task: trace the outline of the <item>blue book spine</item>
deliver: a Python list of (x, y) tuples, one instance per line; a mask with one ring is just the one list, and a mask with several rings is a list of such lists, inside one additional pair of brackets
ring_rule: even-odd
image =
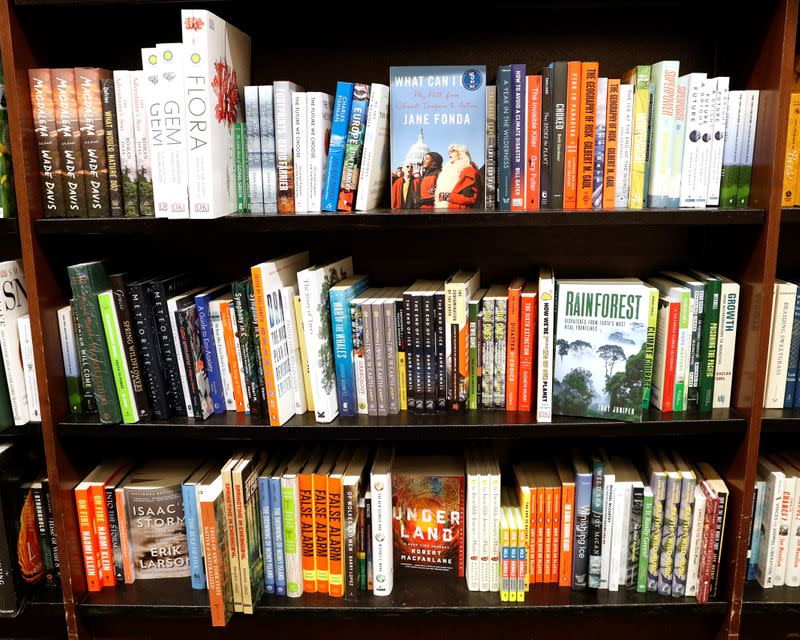
[(286, 574), (284, 552), (283, 527), (282, 518), (281, 480), (280, 476), (274, 476), (269, 478), (270, 506), (272, 525), (274, 569), (275, 577), (275, 595), (286, 595)]
[(787, 380), (785, 390), (784, 408), (789, 409), (795, 405), (796, 391), (796, 386), (798, 371), (798, 366), (800, 359), (800, 287), (798, 287), (798, 292), (796, 298), (795, 310), (791, 334), (791, 339), (788, 362), (787, 375)]
[(266, 476), (260, 476), (258, 479), (258, 489), (262, 539), (264, 566), (265, 593), (275, 594), (275, 566), (273, 552), (272, 522), (270, 500), (270, 490), (269, 486), (270, 478)]
[(755, 580), (756, 578), (759, 551), (765, 499), (766, 489), (766, 482), (762, 480), (758, 480), (755, 484), (755, 501), (752, 525), (751, 540), (748, 563), (748, 569), (747, 580)]
[(331, 313), (331, 324), (333, 339), (338, 405), (340, 416), (355, 416), (357, 412), (357, 403), (354, 376), (352, 330), (352, 325), (350, 315), (350, 301), (367, 288), (368, 279), (365, 277), (346, 289), (331, 289), (329, 293)]
[(210, 318), (209, 304), (211, 295), (197, 295), (195, 301), (205, 361), (214, 409), (214, 413), (222, 413), (226, 411), (226, 407), (220, 371), (219, 361), (217, 355)]
[(324, 187), (321, 207), (323, 211), (337, 211), (346, 144), (347, 132), (350, 118), (354, 83), (338, 82), (335, 98)]
[(511, 146), (511, 207), (524, 207), (525, 193), (526, 165), (525, 157), (526, 105), (526, 65), (522, 64), (510, 64), (511, 74), (512, 95)]
[(512, 107), (511, 66), (500, 66), (497, 73), (497, 110), (498, 172), (497, 170), (499, 207), (500, 211), (511, 211), (511, 160), (512, 154), (511, 131)]
[(200, 540), (200, 532), (195, 485), (183, 484), (182, 489), (188, 553), (191, 573), (191, 583), (193, 589), (206, 589), (206, 578)]
[(576, 590), (583, 590), (587, 588), (588, 582), (588, 535), (591, 506), (592, 484), (592, 474), (576, 474), (575, 483), (575, 521), (573, 555), (573, 565), (572, 588)]

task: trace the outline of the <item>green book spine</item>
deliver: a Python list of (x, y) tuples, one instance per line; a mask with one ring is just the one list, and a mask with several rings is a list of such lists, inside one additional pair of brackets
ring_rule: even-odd
[(480, 329), (478, 325), (478, 312), (480, 304), (480, 300), (471, 300), (469, 303), (469, 321), (470, 325), (469, 336), (469, 380), (468, 409), (478, 409), (478, 336)]
[(130, 379), (125, 359), (119, 323), (115, 313), (113, 295), (111, 290), (98, 294), (98, 303), (105, 333), (109, 356), (122, 414), (123, 422), (127, 424), (138, 422), (138, 416), (134, 404)]
[(10, 152), (11, 148), (9, 127), (5, 96), (4, 75), (1, 60), (0, 62), (0, 217), (5, 218), (16, 217), (16, 202), (14, 192), (14, 182), (12, 164)]
[[(297, 543), (298, 538), (297, 525), (298, 517), (296, 507), (296, 498), (297, 486), (286, 485), (283, 481), (281, 490), (282, 502), (284, 550), (287, 565), (291, 563), (298, 569), (300, 562), (300, 550)], [(303, 585), (301, 581), (291, 579), (287, 570), (287, 595), (296, 597), (301, 594)], [(302, 575), (301, 571), (294, 571), (295, 575)]]
[(645, 353), (645, 358), (642, 382), (642, 389), (643, 395), (642, 406), (643, 410), (647, 410), (650, 402), (650, 395), (654, 363), (657, 320), (658, 320), (658, 310), (659, 292), (655, 287), (648, 288), (649, 294), (649, 308), (648, 319), (647, 342)]
[(236, 189), (237, 213), (244, 212), (244, 189), (243, 170), (241, 148), (242, 150), (242, 128), (243, 124), (238, 122), (234, 124), (235, 150), (235, 169)]
[(251, 417), (261, 417), (266, 415), (260, 392), (260, 385), (257, 379), (257, 367), (255, 358), (259, 351), (258, 339), (255, 334), (250, 311), (246, 281), (233, 283), (232, 290), (233, 301), (242, 357), (242, 363)]
[(250, 187), (249, 164), (249, 160), (247, 148), (247, 125), (245, 121), (242, 125), (240, 148), (243, 178), (243, 189), (244, 211), (249, 213), (250, 209)]
[(744, 128), (740, 153), (740, 157), (737, 161), (738, 169), (737, 182), (736, 207), (745, 208), (749, 206), (750, 187), (758, 111), (759, 91), (746, 91), (743, 100), (746, 117), (743, 122)]
[(647, 590), (648, 562), (650, 553), (651, 539), (651, 532), (653, 520), (653, 512), (654, 498), (651, 491), (646, 490), (643, 500), (641, 539), (636, 591), (644, 594)]
[[(678, 372), (676, 372), (676, 380), (674, 392), (673, 403), (674, 411), (681, 411), (685, 409), (688, 389), (688, 380), (685, 375), (681, 374), (680, 383), (678, 380)], [(691, 295), (688, 290), (681, 295), (681, 303), (679, 323), (679, 332), (691, 331)], [(679, 358), (677, 365), (683, 371), (687, 370), (685, 363), (686, 359), (690, 358), (690, 344), (687, 344), (683, 352), (684, 354), (683, 359)], [(690, 336), (687, 342), (690, 343)]]
[(630, 190), (628, 207), (632, 209), (642, 209), (645, 201), (645, 171), (648, 141), (648, 125), (650, 118), (650, 73), (651, 69), (649, 65), (640, 65), (628, 71), (622, 78), (622, 83), (634, 85), (633, 123), (631, 157)]
[(69, 266), (68, 273), (75, 303), (77, 321), (86, 351), (86, 357), (89, 368), (93, 393), (98, 409), (101, 423), (119, 423), (122, 419), (122, 415), (116, 389), (98, 301), (97, 294), (110, 288), (104, 265), (98, 261)]
[(75, 339), (78, 351), (78, 356), (80, 372), (79, 384), (82, 399), (81, 402), (81, 413), (85, 414), (98, 412), (92, 386), (91, 371), (86, 344), (82, 332), (80, 323), (77, 320), (75, 299), (70, 299), (70, 306), (72, 315)]
[(703, 411), (711, 411), (713, 407), (713, 391), (715, 379), (716, 357), (716, 350), (719, 325), (721, 290), (721, 280), (714, 278), (708, 278), (706, 282), (702, 331), (701, 335), (700, 352), (702, 360), (700, 369), (698, 399), (698, 410)]
[(0, 431), (15, 425), (6, 375), (2, 357), (0, 357)]

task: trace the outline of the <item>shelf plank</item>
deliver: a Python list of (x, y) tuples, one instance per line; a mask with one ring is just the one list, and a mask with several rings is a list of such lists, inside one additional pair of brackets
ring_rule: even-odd
[(755, 580), (745, 585), (743, 600), (743, 614), (795, 615), (800, 615), (800, 588), (783, 586), (764, 589)]
[(102, 425), (96, 415), (74, 416), (59, 423), (59, 434), (66, 438), (110, 439), (281, 440), (331, 439), (344, 440), (487, 439), (537, 439), (582, 436), (592, 437), (705, 435), (727, 433), (745, 433), (745, 420), (730, 410), (719, 409), (708, 413), (688, 412), (664, 414), (652, 409), (642, 423), (555, 416), (553, 423), (536, 423), (531, 413), (482, 410), (458, 414), (443, 412), (427, 414), (404, 412), (394, 416), (359, 416), (352, 418), (339, 417), (328, 425), (314, 422), (312, 413), (297, 416), (278, 428), (271, 428), (263, 420), (233, 412), (213, 415), (206, 421), (183, 418), (118, 425)]
[(259, 232), (358, 231), (385, 231), (405, 229), (456, 228), (460, 229), (565, 227), (676, 226), (761, 225), (764, 219), (764, 209), (645, 209), (637, 210), (619, 209), (603, 211), (553, 210), (529, 212), (465, 211), (453, 212), (386, 210), (348, 214), (344, 213), (308, 213), (253, 215), (231, 215), (213, 220), (169, 220), (161, 218), (49, 218), (36, 220), (36, 231), (40, 236), (174, 233), (183, 234), (190, 230), (221, 232)]
[(800, 409), (764, 409), (762, 414), (761, 429), (761, 433), (784, 433), (795, 432), (800, 433)]
[[(255, 609), (255, 615), (307, 614), (345, 617), (383, 615), (485, 615), (534, 614), (569, 615), (615, 613), (668, 613), (722, 615), (727, 604), (718, 600), (702, 606), (695, 598), (670, 598), (651, 593), (641, 594), (624, 591), (574, 591), (554, 585), (537, 585), (526, 594), (526, 603), (501, 603), (497, 593), (469, 592), (463, 579), (455, 583), (421, 577), (398, 580), (391, 595), (384, 598), (362, 593), (357, 600), (336, 599), (323, 594), (305, 594), (299, 598), (264, 596)], [(88, 594), (78, 606), (80, 615), (90, 617), (113, 616), (209, 617), (208, 595), (205, 590), (192, 590), (188, 578), (139, 582)]]
[(793, 224), (800, 223), (800, 207), (791, 207), (787, 208), (783, 208), (781, 211), (781, 222), (787, 224)]
[(41, 439), (42, 435), (42, 426), (40, 422), (31, 422), (27, 424), (19, 426), (13, 426), (0, 431), (0, 442), (11, 439), (16, 440), (37, 439)]

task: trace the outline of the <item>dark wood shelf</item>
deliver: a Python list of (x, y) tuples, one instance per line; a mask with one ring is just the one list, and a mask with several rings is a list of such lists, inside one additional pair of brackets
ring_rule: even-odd
[(63, 616), (64, 612), (63, 598), (61, 589), (57, 587), (52, 587), (48, 588), (38, 588), (26, 595), (23, 604), (16, 616), (10, 617), (4, 617), (0, 616), (0, 634), (2, 634), (2, 630), (3, 621), (8, 620), (19, 620), (36, 616)]
[(774, 587), (767, 589), (762, 588), (755, 580), (745, 585), (743, 601), (743, 614), (793, 615), (800, 615), (800, 587)]
[(248, 215), (231, 215), (213, 220), (171, 220), (160, 218), (51, 218), (36, 220), (36, 231), (40, 236), (174, 233), (183, 234), (190, 230), (237, 233), (288, 231), (300, 232), (315, 231), (385, 231), (394, 229), (467, 228), (523, 228), (588, 226), (597, 227), (640, 226), (675, 226), (762, 225), (764, 218), (764, 209), (707, 209), (578, 210), (555, 210), (524, 212), (475, 211), (469, 212), (441, 212), (405, 210), (384, 210), (348, 214), (344, 213), (311, 213)]
[[(463, 580), (453, 584), (422, 578), (408, 578), (397, 581), (391, 596), (379, 597), (364, 593), (354, 600), (337, 599), (321, 594), (305, 594), (299, 598), (264, 596), (255, 609), (256, 615), (321, 615), (337, 617), (403, 615), (528, 615), (532, 614), (571, 615), (614, 613), (670, 613), (720, 615), (724, 613), (727, 604), (718, 600), (702, 606), (695, 598), (668, 598), (653, 593), (641, 594), (624, 591), (576, 591), (551, 585), (537, 585), (528, 592), (524, 603), (501, 603), (497, 593), (469, 592)], [(209, 617), (208, 595), (205, 590), (192, 590), (188, 578), (137, 582), (88, 594), (77, 607), (81, 615), (89, 617), (112, 616), (190, 617)]]
[(0, 431), (0, 442), (10, 439), (18, 440), (33, 439), (40, 439), (42, 436), (42, 426), (40, 422), (31, 422), (27, 424), (19, 426), (13, 426)]
[(783, 208), (781, 211), (781, 223), (792, 224), (800, 223), (800, 207), (792, 207), (788, 208)]
[(663, 414), (653, 409), (642, 423), (556, 416), (552, 423), (536, 423), (531, 413), (482, 410), (458, 414), (443, 412), (427, 414), (404, 412), (394, 416), (360, 416), (353, 418), (338, 418), (328, 425), (314, 422), (312, 413), (297, 416), (278, 428), (269, 427), (264, 420), (233, 412), (213, 415), (205, 421), (184, 418), (115, 425), (101, 425), (95, 415), (74, 416), (60, 423), (58, 432), (63, 438), (113, 439), (280, 440), (333, 439), (342, 440), (493, 439), (537, 439), (579, 436), (596, 437), (686, 436), (745, 432), (745, 420), (732, 411), (722, 409), (707, 413), (690, 412)]
[(761, 433), (783, 433), (796, 432), (800, 433), (800, 409), (764, 409), (762, 414)]

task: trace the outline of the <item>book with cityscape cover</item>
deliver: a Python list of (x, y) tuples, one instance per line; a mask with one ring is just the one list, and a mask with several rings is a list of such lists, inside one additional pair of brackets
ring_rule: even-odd
[(390, 111), (391, 169), (403, 168), (404, 177), (393, 176), (391, 208), (415, 208), (418, 197), (409, 198), (402, 188), (409, 171), (414, 194), (427, 193), (433, 188), (433, 203), (427, 207), (448, 210), (463, 210), (483, 207), (486, 152), (486, 67), (476, 66), (394, 67), (390, 69)]

